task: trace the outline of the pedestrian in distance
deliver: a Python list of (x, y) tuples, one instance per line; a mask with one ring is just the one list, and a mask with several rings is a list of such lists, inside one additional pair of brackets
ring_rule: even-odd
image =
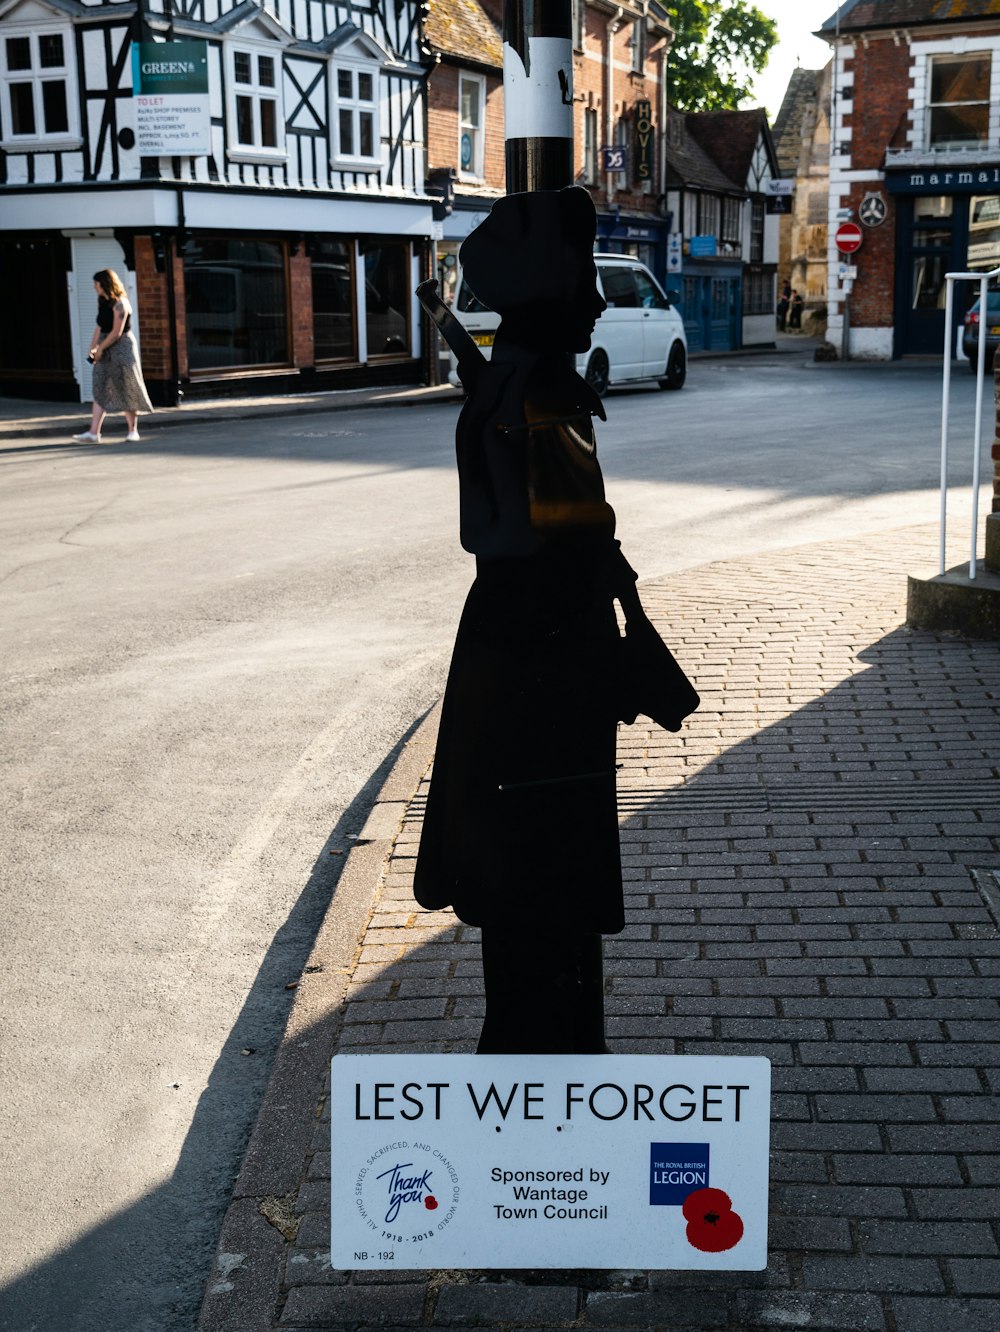
[(801, 331), (802, 325), (802, 318), (804, 306), (804, 299), (798, 290), (793, 290), (791, 294), (789, 314), (788, 320), (789, 328), (797, 331)]
[(786, 330), (786, 323), (792, 291), (790, 284), (786, 281), (783, 286), (781, 294), (777, 304), (776, 321), (778, 331), (783, 332)]
[(122, 282), (115, 270), (105, 269), (94, 274), (93, 282), (98, 298), (97, 321), (87, 358), (93, 364), (93, 411), (89, 429), (71, 437), (80, 443), (99, 443), (102, 424), (107, 413), (124, 412), (128, 430), (126, 442), (139, 442), (138, 413), (154, 411), (144, 384), (135, 337), (131, 330), (132, 310)]
[[(597, 214), (587, 190), (572, 188), (506, 195), (462, 245), (461, 260), (470, 288), (502, 317), (489, 363), (439, 300), (434, 315), (456, 353), (467, 400), (457, 428), (461, 543), (476, 559), (476, 576), (459, 627), (445, 697), (415, 875), (415, 897), (428, 910), (452, 907), (462, 921), (480, 928), (487, 1010), (478, 1049), (481, 1054), (605, 1053), (602, 935), (621, 932), (625, 924), (615, 785), (617, 723), (643, 713), (676, 731), (699, 697), (643, 612), (633, 572), (615, 539), (615, 513), (606, 500), (591, 418), (606, 416), (600, 399), (574, 369), (573, 356), (589, 349), (596, 320), (604, 309), (593, 258)], [(614, 602), (623, 608), (627, 635), (620, 635)]]

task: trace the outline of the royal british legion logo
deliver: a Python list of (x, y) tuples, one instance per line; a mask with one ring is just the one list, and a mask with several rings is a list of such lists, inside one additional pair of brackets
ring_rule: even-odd
[(710, 1146), (706, 1143), (652, 1143), (650, 1151), (650, 1206), (681, 1206), (690, 1194), (709, 1185), (709, 1164)]

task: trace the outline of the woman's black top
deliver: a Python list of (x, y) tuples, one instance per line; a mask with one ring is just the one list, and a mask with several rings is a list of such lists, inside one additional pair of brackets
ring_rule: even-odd
[[(115, 308), (118, 302), (112, 302), (101, 296), (98, 303), (97, 324), (102, 336), (106, 336), (113, 330)], [(131, 313), (127, 313), (122, 329), (122, 336), (130, 330)]]

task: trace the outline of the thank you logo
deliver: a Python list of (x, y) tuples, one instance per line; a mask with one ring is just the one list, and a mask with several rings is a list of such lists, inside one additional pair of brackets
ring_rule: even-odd
[(432, 1239), (447, 1228), (457, 1213), (461, 1191), (458, 1172), (449, 1153), (434, 1143), (412, 1139), (389, 1142), (371, 1152), (358, 1171), (354, 1187), (354, 1203), (360, 1218), (375, 1239), (396, 1244), (423, 1243)]
[(403, 1206), (407, 1204), (422, 1204), (427, 1211), (437, 1210), (438, 1203), (431, 1190), (429, 1180), (434, 1172), (428, 1168), (417, 1174), (411, 1173), (414, 1169), (412, 1161), (401, 1164), (396, 1164), (375, 1178), (386, 1181), (388, 1204), (384, 1219), (387, 1225), (396, 1221)]
[(690, 1194), (709, 1185), (709, 1164), (710, 1148), (708, 1143), (652, 1143), (650, 1149), (650, 1206), (681, 1206)]

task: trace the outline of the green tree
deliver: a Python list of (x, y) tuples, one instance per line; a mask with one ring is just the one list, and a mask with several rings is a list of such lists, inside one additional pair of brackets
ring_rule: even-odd
[(754, 74), (763, 70), (778, 39), (777, 23), (748, 0), (675, 0), (667, 6), (676, 35), (668, 60), (668, 95), (672, 105), (686, 111), (733, 110), (749, 96)]

